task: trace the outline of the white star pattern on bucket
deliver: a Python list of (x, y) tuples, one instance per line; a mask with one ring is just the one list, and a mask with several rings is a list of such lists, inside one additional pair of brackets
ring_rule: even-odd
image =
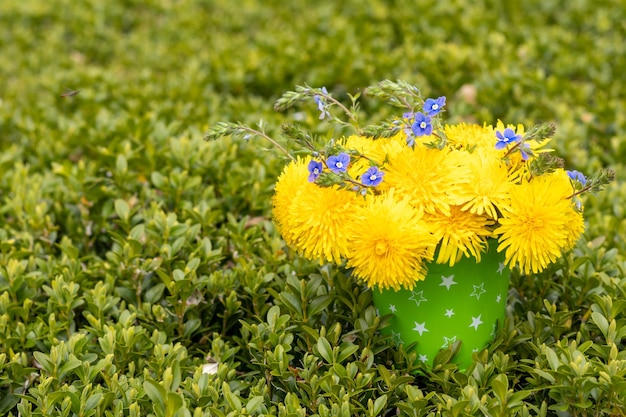
[(453, 343), (457, 341), (456, 340), (457, 336), (456, 335), (450, 338), (444, 336), (444, 343), (442, 346), (442, 348), (446, 348)]
[(481, 285), (473, 285), (474, 290), (473, 291), (470, 295), (471, 296), (469, 297), (474, 296), (479, 300), (481, 295), (485, 293), (486, 291), (484, 288), (484, 283), (479, 284)]
[(470, 327), (474, 327), (475, 330), (478, 330), (478, 328), (483, 322), (481, 319), (482, 314), (477, 317), (472, 317), (472, 323), (468, 326)]
[(425, 302), (428, 301), (423, 295), (423, 291), (421, 291), (417, 292), (413, 291), (411, 297), (408, 299), (415, 302), (418, 307), (420, 306), (421, 302)]
[(386, 330), (389, 340), (398, 346), (416, 343), (417, 363), (431, 364), (439, 349), (447, 349), (461, 341), (457, 358), (463, 362), (471, 361), (472, 352), (479, 351), (489, 344), (495, 335), (501, 320), (500, 316), (494, 318), (494, 309), (500, 311), (507, 300), (507, 281), (505, 277), (510, 269), (494, 260), (490, 265), (480, 266), (468, 265), (467, 269), (472, 271), (470, 279), (460, 272), (443, 268), (434, 273), (430, 281), (402, 291), (400, 297), (381, 297), (382, 303), (374, 305), (380, 306), (381, 314), (391, 314), (393, 322), (399, 327)]
[(423, 332), (427, 332), (429, 331), (425, 326), (425, 321), (424, 323), (420, 323), (414, 322), (415, 324), (415, 326), (413, 330), (419, 332), (420, 336), (422, 336)]
[(438, 285), (441, 286), (445, 286), (449, 292), (451, 286), (456, 284), (458, 283), (454, 281), (454, 275), (447, 276), (447, 277), (442, 275), (441, 278), (442, 278), (442, 282)]
[(392, 331), (392, 339), (395, 343), (399, 345), (404, 343), (401, 337), (401, 333), (399, 332)]

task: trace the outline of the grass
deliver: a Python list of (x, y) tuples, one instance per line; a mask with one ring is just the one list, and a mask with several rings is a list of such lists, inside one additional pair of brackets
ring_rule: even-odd
[[(625, 235), (626, 87), (619, 81), (626, 68), (626, 10), (616, 1), (447, 2), (428, 1), (318, 2), (160, 0), (134, 1), (3, 0), (0, 4), (0, 198), (0, 415), (40, 416), (367, 415), (550, 415), (593, 416), (626, 414), (626, 368)], [(585, 199), (586, 234), (574, 250), (541, 275), (511, 275), (506, 324), (489, 348), (477, 353), (475, 366), (460, 372), (444, 350), (434, 369), (417, 371), (411, 351), (396, 348), (377, 331), (385, 323), (376, 316), (369, 291), (337, 269), (308, 263), (286, 249), (271, 221), (270, 199), (274, 182), (285, 161), (265, 148), (266, 143), (229, 138), (212, 143), (201, 140), (204, 131), (219, 120), (238, 121), (252, 125), (262, 119), (275, 137), (283, 120), (296, 118), (311, 128), (319, 122), (314, 104), (284, 115), (271, 110), (275, 99), (298, 84), (323, 85), (341, 99), (383, 79), (404, 79), (433, 96), (448, 96), (448, 120), (534, 124), (546, 121), (557, 124), (554, 146), (570, 168), (589, 173), (605, 166), (615, 169), (618, 178), (603, 194)], [(389, 109), (366, 99), (361, 116), (375, 122), (388, 116)], [(208, 362), (220, 363), (214, 376), (201, 372)]]

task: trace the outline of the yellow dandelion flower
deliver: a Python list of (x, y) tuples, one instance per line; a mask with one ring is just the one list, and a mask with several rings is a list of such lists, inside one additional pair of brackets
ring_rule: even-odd
[(448, 149), (440, 150), (417, 145), (413, 148), (407, 146), (400, 152), (389, 157), (388, 163), (382, 167), (386, 174), (383, 183), (390, 188), (395, 188), (398, 195), (407, 196), (413, 206), (429, 212), (441, 211), (445, 214), (449, 214), (449, 206), (455, 203), (453, 197), (461, 188), (461, 184), (468, 182), (469, 170), (463, 160), (466, 152)]
[(287, 244), (308, 259), (340, 263), (347, 252), (348, 230), (345, 225), (354, 212), (355, 207), (363, 204), (363, 198), (353, 192), (340, 189), (336, 187), (321, 187), (313, 183), (308, 182), (308, 171), (307, 166), (309, 159), (303, 160), (299, 159), (286, 167), (277, 182), (273, 199), (273, 216), (284, 239)]
[(382, 165), (387, 158), (389, 154), (399, 153), (402, 148), (406, 147), (406, 143), (405, 136), (399, 134), (393, 137), (375, 139), (367, 137), (353, 135), (346, 138), (342, 139), (341, 144), (348, 151), (352, 150), (358, 152), (363, 157), (351, 156), (351, 163), (348, 172), (355, 179), (364, 172), (373, 164)]
[(349, 252), (347, 266), (353, 269), (354, 274), (365, 281), (371, 287), (377, 286), (381, 289), (393, 288), (397, 291), (401, 287), (412, 289), (417, 281), (425, 279), (425, 262), (432, 260), (436, 241), (421, 221), (420, 213), (405, 200), (396, 201), (393, 190), (389, 193), (377, 196), (368, 196), (366, 204), (358, 209), (349, 226), (351, 231)]
[(474, 256), (477, 262), (480, 262), (482, 252), (484, 252), (486, 239), (492, 235), (492, 231), (489, 228), (494, 222), (486, 217), (462, 210), (460, 206), (450, 206), (450, 215), (446, 215), (440, 212), (427, 214), (424, 216), (424, 220), (428, 225), (435, 238), (439, 241), (438, 253), (435, 261), (440, 264), (448, 263), (451, 267), (463, 257), (467, 257)]
[(563, 250), (567, 251), (573, 248), (585, 229), (584, 220), (582, 211), (576, 209), (573, 203), (570, 208), (571, 209), (566, 212), (565, 227), (567, 234), (566, 244)]
[(495, 153), (495, 147), (496, 139), (495, 132), (492, 126), (485, 125), (481, 126), (476, 124), (472, 124), (460, 123), (461, 124), (447, 125), (444, 126), (444, 132), (449, 145), (455, 148), (468, 150), (481, 149), (487, 149)]
[(466, 161), (469, 171), (468, 181), (461, 183), (453, 195), (455, 204), (462, 205), (462, 210), (467, 210), (471, 213), (480, 215), (485, 214), (494, 219), (498, 218), (498, 212), (507, 204), (509, 197), (509, 191), (512, 185), (506, 164), (500, 159), (494, 156), (492, 152), (484, 149), (478, 149), (472, 152), (466, 152)]
[(291, 215), (291, 207), (295, 196), (301, 192), (314, 192), (316, 185), (307, 181), (309, 173), (307, 167), (311, 158), (302, 159), (298, 156), (297, 160), (286, 165), (276, 182), (274, 195), (272, 199), (273, 210), (272, 211), (275, 222), (287, 243), (290, 247), (294, 241), (291, 232), (292, 229), (290, 223), (293, 219)]
[(503, 218), (499, 219), (500, 226), (494, 231), (499, 237), (498, 251), (506, 250), (505, 255), (506, 263), (510, 266), (518, 265), (523, 273), (537, 273), (556, 260), (567, 245), (570, 234), (567, 229), (571, 226), (566, 224), (571, 217), (572, 204), (569, 198), (573, 190), (568, 178), (563, 170), (558, 170), (553, 173), (541, 175), (512, 188), (510, 204), (503, 211)]

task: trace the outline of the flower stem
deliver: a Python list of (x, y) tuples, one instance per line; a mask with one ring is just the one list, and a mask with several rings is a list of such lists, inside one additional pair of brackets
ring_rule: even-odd
[(267, 135), (265, 132), (254, 129), (247, 126), (242, 126), (241, 128), (251, 133), (251, 134), (259, 136), (265, 139), (271, 143), (271, 144), (277, 148), (287, 156), (293, 161), (295, 161), (295, 158), (281, 145), (276, 141)]

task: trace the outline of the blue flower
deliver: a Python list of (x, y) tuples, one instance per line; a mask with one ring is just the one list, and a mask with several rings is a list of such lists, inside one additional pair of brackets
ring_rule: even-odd
[(425, 100), (424, 107), (424, 112), (429, 116), (434, 116), (438, 114), (442, 109), (445, 104), (446, 100), (446, 96), (442, 96), (435, 99), (429, 98)]
[(496, 131), (497, 141), (495, 148), (499, 150), (504, 148), (510, 144), (519, 142), (521, 139), (521, 135), (516, 135), (513, 129), (509, 128), (506, 128), (503, 133), (499, 131)]
[[(327, 106), (325, 100), (322, 96), (318, 95), (314, 95), (314, 100), (317, 105), (318, 109), (321, 113), (319, 119), (322, 120), (326, 118), (327, 116), (330, 120), (331, 116), (329, 112), (328, 113)], [(322, 86), (321, 90), (326, 96), (328, 93), (327, 88)]]
[(342, 172), (345, 172), (349, 164), (350, 160), (350, 156), (346, 153), (341, 153), (336, 156), (330, 156), (327, 161), (327, 164), (329, 168), (333, 173), (338, 174)]
[(568, 171), (570, 170), (566, 171), (570, 179), (577, 181), (583, 185), (584, 187), (586, 184), (587, 180), (585, 176), (581, 172), (574, 170)]
[(420, 112), (415, 113), (415, 120), (411, 127), (412, 131), (415, 136), (422, 136), (427, 135), (425, 136), (432, 134), (433, 128), (430, 117), (427, 116)]
[(369, 187), (371, 186), (375, 186), (379, 185), (382, 181), (385, 173), (379, 170), (377, 166), (371, 166), (361, 177), (361, 181), (364, 185)]
[(314, 182), (319, 176), (322, 173), (323, 169), (323, 165), (322, 163), (318, 161), (313, 160), (309, 162), (308, 167), (309, 174), (308, 181), (310, 182)]

